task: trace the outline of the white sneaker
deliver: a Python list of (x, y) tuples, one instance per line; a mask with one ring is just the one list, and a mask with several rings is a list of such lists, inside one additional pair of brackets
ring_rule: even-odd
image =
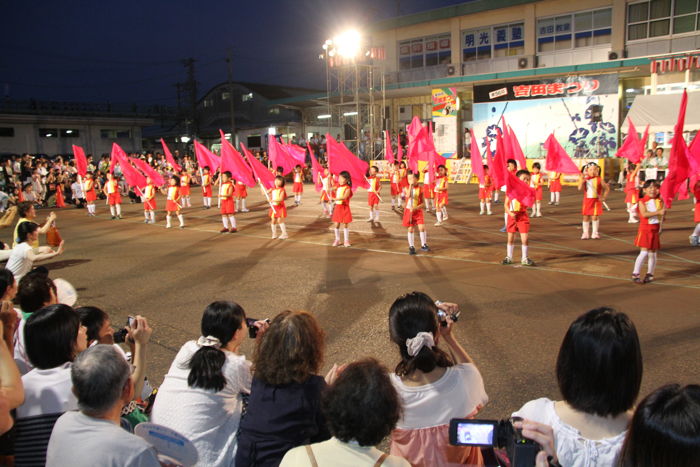
[(591, 237), (591, 239), (600, 239), (600, 235), (596, 233), (597, 234), (592, 234)]
[(442, 222), (437, 222), (433, 225), (438, 226), (442, 226)]
[(583, 235), (582, 233), (581, 240), (586, 240), (590, 239), (589, 235), (584, 233)]
[(282, 240), (287, 239), (289, 238), (287, 234), (283, 234), (279, 236), (278, 239)]

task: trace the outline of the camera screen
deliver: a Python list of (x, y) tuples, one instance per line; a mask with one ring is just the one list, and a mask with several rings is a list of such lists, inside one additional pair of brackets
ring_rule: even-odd
[(460, 422), (456, 428), (456, 438), (457, 444), (466, 445), (493, 445), (494, 429), (494, 425), (490, 423), (480, 423)]

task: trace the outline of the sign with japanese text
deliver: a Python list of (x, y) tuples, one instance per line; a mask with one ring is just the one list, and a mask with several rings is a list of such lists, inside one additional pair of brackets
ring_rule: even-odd
[[(598, 95), (617, 94), (618, 90), (618, 80), (616, 75), (583, 76), (572, 76), (546, 80), (508, 83), (505, 87), (503, 83), (479, 86), (474, 86), (474, 102), (486, 102), (520, 100), (565, 97)], [(506, 89), (505, 94), (502, 89)]]

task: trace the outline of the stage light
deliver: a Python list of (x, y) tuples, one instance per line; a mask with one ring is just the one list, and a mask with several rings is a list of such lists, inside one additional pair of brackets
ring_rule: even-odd
[(187, 143), (191, 141), (191, 138), (188, 136), (181, 136), (180, 141), (183, 143)]
[(339, 55), (346, 58), (354, 58), (359, 54), (361, 46), (361, 35), (357, 30), (351, 29), (342, 33), (333, 40), (336, 49)]
[(324, 115), (318, 115), (317, 119), (327, 119), (331, 118), (331, 115), (327, 114), (322, 114)]
[(351, 112), (346, 112), (342, 114), (345, 116), (355, 116), (359, 113), (357, 111), (353, 111)]

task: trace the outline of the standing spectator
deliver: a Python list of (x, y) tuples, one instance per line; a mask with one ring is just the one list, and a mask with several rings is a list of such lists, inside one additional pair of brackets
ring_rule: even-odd
[(50, 467), (91, 467), (95, 466), (160, 467), (156, 452), (145, 440), (126, 431), (119, 426), (122, 407), (132, 400), (134, 392), (133, 385), (128, 364), (111, 345), (96, 345), (79, 356), (71, 369), (71, 381), (80, 411), (67, 412), (58, 419), (50, 438), (45, 464)]
[(527, 403), (513, 415), (551, 426), (554, 431), (557, 456), (562, 465), (595, 467), (613, 465), (621, 447), (632, 415), (632, 409), (639, 393), (643, 370), (641, 350), (635, 326), (625, 314), (605, 307), (589, 311), (578, 318), (572, 323), (561, 345), (556, 366), (556, 374), (563, 401), (553, 401), (547, 398), (536, 399)]

